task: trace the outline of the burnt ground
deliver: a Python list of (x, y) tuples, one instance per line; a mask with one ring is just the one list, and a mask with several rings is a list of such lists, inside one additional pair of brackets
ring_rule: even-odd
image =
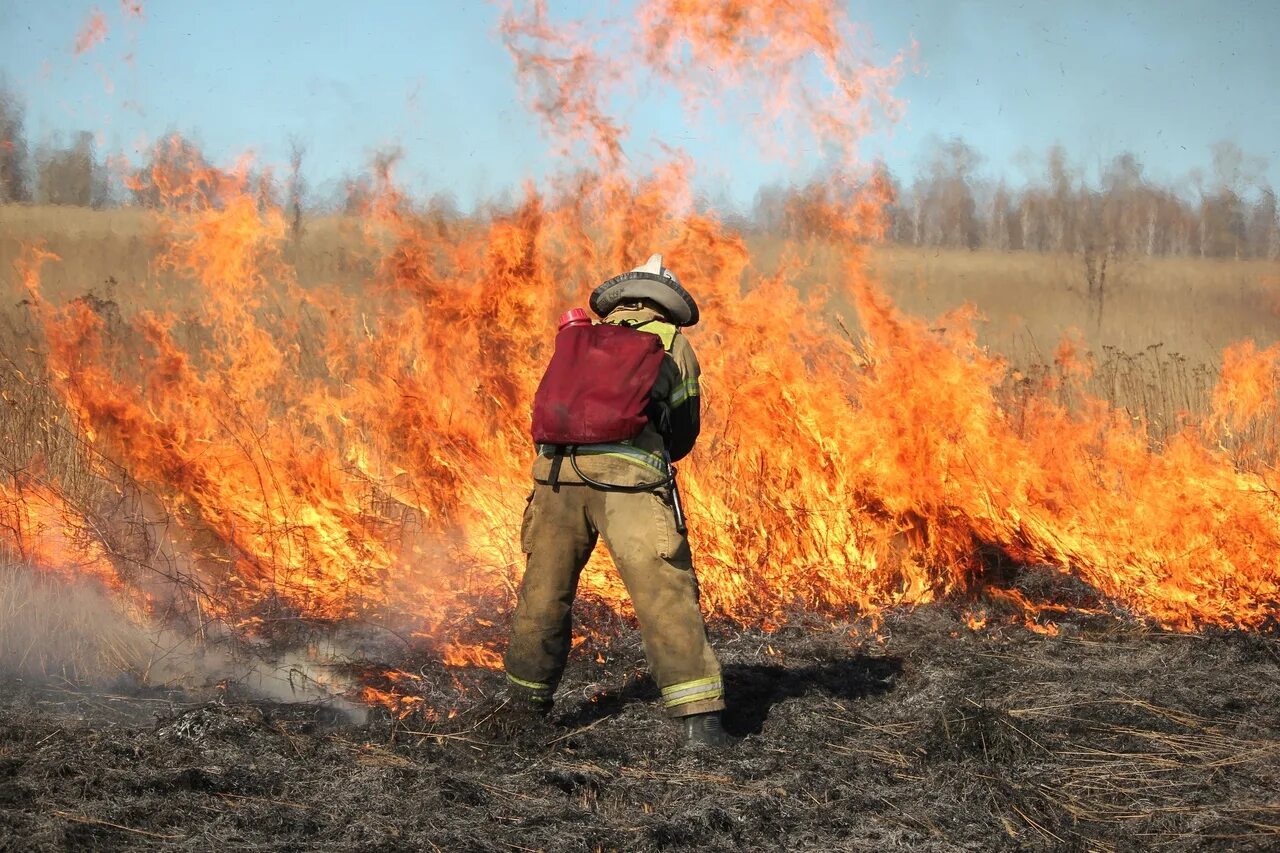
[(501, 703), (501, 674), (425, 667), (424, 712), (396, 720), (380, 709), (359, 722), (320, 704), (253, 701), (230, 686), (213, 696), (146, 690), (88, 692), (10, 680), (0, 683), (0, 850), (583, 850), (1274, 850), (1280, 848), (1280, 644), (1273, 635), (1163, 633), (1112, 617), (1063, 617), (1060, 636), (1043, 636), (1011, 624), (969, 631), (954, 604), (889, 615), (874, 635), (859, 639), (845, 626), (794, 624), (772, 633), (714, 629), (734, 703), (727, 724), (746, 739), (723, 754), (683, 750), (658, 709), (635, 631), (626, 630), (604, 650), (584, 646), (571, 666), (550, 725), (510, 726)]

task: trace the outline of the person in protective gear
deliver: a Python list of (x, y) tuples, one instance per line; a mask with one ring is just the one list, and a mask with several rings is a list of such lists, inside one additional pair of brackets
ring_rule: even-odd
[[(623, 326), (658, 338), (662, 354), (648, 398), (648, 419), (631, 438), (578, 444), (539, 444), (533, 467), (534, 487), (523, 516), (521, 542), (527, 561), (505, 660), (511, 700), (519, 706), (549, 711), (570, 650), (572, 606), (580, 574), (601, 536), (629, 592), (638, 617), (650, 669), (669, 715), (680, 720), (688, 742), (720, 746), (732, 742), (719, 721), (725, 702), (720, 667), (708, 641), (687, 537), (674, 509), (675, 486), (669, 465), (690, 453), (700, 429), (699, 365), (692, 348), (679, 329), (698, 322), (698, 306), (662, 262), (662, 255), (653, 255), (644, 265), (605, 282), (591, 296), (590, 307), (601, 319), (601, 340), (628, 336), (602, 326)], [(566, 415), (548, 387), (563, 343), (558, 337), (556, 353), (535, 399), (534, 434), (538, 437), (544, 411)], [(622, 384), (621, 368), (602, 371), (601, 382)], [(598, 400), (608, 395), (599, 389), (572, 399)], [(561, 373), (573, 377), (589, 371), (585, 368)]]

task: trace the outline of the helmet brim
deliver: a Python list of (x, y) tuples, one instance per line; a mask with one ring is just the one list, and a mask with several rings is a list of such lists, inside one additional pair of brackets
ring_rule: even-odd
[(605, 317), (620, 304), (637, 299), (648, 299), (659, 305), (672, 323), (682, 327), (694, 326), (699, 320), (699, 309), (694, 299), (679, 283), (668, 277), (644, 271), (631, 271), (612, 278), (600, 285), (592, 294), (589, 305), (599, 317)]

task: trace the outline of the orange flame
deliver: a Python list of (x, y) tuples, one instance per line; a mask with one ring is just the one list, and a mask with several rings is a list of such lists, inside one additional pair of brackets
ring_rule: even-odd
[(92, 578), (112, 589), (121, 590), (123, 583), (100, 540), (82, 524), (82, 513), (75, 510), (53, 489), (27, 479), (0, 480), (0, 552), (42, 571), (57, 575), (66, 580)]
[(1211, 423), (1226, 426), (1235, 431), (1243, 430), (1252, 422), (1274, 412), (1280, 404), (1280, 344), (1258, 352), (1254, 342), (1250, 340), (1234, 344), (1223, 352), (1220, 380), (1213, 393)]
[[(530, 405), (561, 310), (584, 301), (595, 284), (658, 249), (696, 292), (707, 321), (689, 333), (706, 372), (704, 439), (681, 474), (705, 606), (714, 617), (770, 626), (795, 608), (845, 616), (925, 603), (970, 590), (983, 580), (982, 548), (1073, 575), (1119, 606), (1173, 628), (1267, 626), (1280, 610), (1280, 510), (1274, 490), (1190, 429), (1153, 448), (1142, 425), (1082, 394), (1071, 411), (1048, 388), (1030, 398), (1016, 427), (998, 401), (1008, 364), (977, 344), (972, 309), (960, 308), (935, 325), (899, 312), (864, 268), (865, 246), (883, 232), (884, 182), (834, 187), (807, 200), (805, 213), (830, 239), (791, 243), (773, 269), (755, 263), (743, 236), (690, 204), (692, 163), (679, 156), (642, 179), (621, 174), (622, 126), (608, 116), (610, 73), (595, 51), (550, 26), (539, 3), (528, 17), (509, 14), (503, 28), (521, 71), (538, 78), (536, 105), (560, 133), (587, 139), (598, 166), (526, 191), (522, 203), (488, 219), (451, 223), (413, 216), (386, 163), (370, 189), (365, 238), (374, 273), (356, 296), (299, 279), (282, 252), (286, 221), (279, 208), (248, 184), (246, 164), (221, 172), (172, 139), (153, 171), (134, 180), (162, 205), (164, 245), (155, 273), (190, 288), (148, 294), (154, 304), (118, 336), (84, 303), (48, 306), (30, 281), (58, 388), (88, 438), (167, 504), (199, 543), (207, 610), (248, 627), (274, 607), (317, 620), (388, 611), (415, 615), (421, 636), (454, 665), (498, 666), (497, 641), (521, 571), (517, 526), (528, 481)], [(897, 71), (858, 61), (857, 34), (834, 3), (793, 4), (787, 13), (755, 4), (668, 1), (641, 5), (643, 59), (662, 80), (691, 80), (690, 98), (702, 98), (713, 81), (692, 66), (707, 61), (728, 79), (749, 80), (753, 62), (781, 81), (776, 108), (853, 160), (851, 149)], [(1243, 348), (1229, 358), (1219, 399), (1273, 395)], [(583, 593), (625, 612), (625, 592), (599, 556), (582, 576)], [(824, 285), (802, 292), (794, 283), (821, 250), (837, 258)], [(1055, 607), (1005, 591), (1036, 631), (1058, 630), (1036, 616)], [(1069, 341), (1057, 353), (1063, 377), (1081, 381), (1088, 370)], [(816, 55), (830, 86), (819, 98), (799, 61)], [(832, 315), (841, 303), (855, 307), (862, 334), (845, 334)]]
[(78, 56), (88, 52), (106, 39), (108, 28), (105, 16), (99, 9), (93, 9), (82, 28), (76, 37), (74, 45), (74, 54)]
[[(772, 153), (785, 155), (789, 142), (807, 137), (820, 146), (827, 146), (846, 155), (846, 166), (853, 165), (858, 142), (870, 131), (879, 113), (895, 119), (900, 108), (889, 92), (900, 75), (905, 56), (901, 54), (880, 67), (865, 59), (872, 54), (868, 31), (849, 20), (841, 4), (830, 0), (797, 4), (757, 3), (735, 0), (647, 0), (637, 12), (639, 44), (648, 65), (662, 82), (677, 86), (692, 107), (708, 104), (732, 108), (746, 105), (755, 116), (754, 129)], [(725, 103), (726, 93), (731, 93), (737, 103)]]
[(368, 684), (359, 690), (360, 700), (369, 705), (378, 705), (388, 708), (397, 719), (403, 719), (418, 711), (425, 711), (425, 699), (420, 695), (405, 692), (405, 688), (412, 689), (418, 688), (423, 679), (418, 675), (397, 670), (389, 670), (379, 674), (380, 679), (386, 682), (392, 689), (381, 689)]
[[(978, 347), (965, 311), (945, 319), (945, 334), (896, 310), (848, 252), (839, 285), (857, 306), (867, 336), (856, 345), (821, 322), (826, 294), (803, 297), (787, 282), (801, 263), (798, 255), (769, 275), (752, 268), (743, 241), (709, 217), (650, 218), (658, 186), (684, 178), (678, 170), (640, 185), (622, 213), (599, 207), (620, 190), (609, 180), (577, 185), (564, 199), (537, 196), (485, 227), (446, 233), (383, 209), (370, 228), (394, 235), (373, 285), (387, 312), (358, 322), (350, 299), (298, 286), (278, 252), (284, 220), (241, 194), (192, 213), (174, 214), (162, 265), (194, 281), (209, 339), (203, 350), (189, 354), (173, 338), (174, 315), (143, 313), (134, 328), (151, 352), (137, 385), (111, 367), (121, 355), (90, 308), (76, 303), (47, 318), (51, 360), (70, 407), (140, 481), (168, 491), (191, 520), (216, 532), (230, 549), (225, 581), (238, 608), (271, 595), (313, 616), (337, 618), (357, 608), (396, 602), (447, 620), (473, 613), (475, 595), (509, 596), (518, 568), (515, 530), (528, 453), (527, 414), (556, 313), (570, 303), (560, 288), (570, 281), (580, 299), (623, 251), (603, 241), (627, 232), (637, 244), (668, 246), (672, 265), (698, 271), (699, 292), (714, 323), (692, 332), (710, 380), (707, 438), (684, 475), (706, 604), (715, 613), (742, 621), (765, 620), (796, 604), (823, 612), (923, 603), (969, 588), (981, 570), (974, 543), (998, 545), (1016, 559), (1064, 567), (1122, 604), (1176, 628), (1207, 623), (1259, 626), (1275, 614), (1280, 529), (1273, 493), (1187, 432), (1154, 451), (1141, 429), (1094, 400), (1075, 416), (1048, 398), (1033, 400), (1016, 433), (996, 400), (1006, 364)], [(370, 490), (420, 513), (433, 547), (394, 541), (369, 508)], [(305, 305), (325, 307), (324, 369), (315, 377), (301, 375), (295, 318)], [(584, 588), (614, 603), (625, 597), (614, 577), (589, 569)], [(455, 569), (415, 574), (412, 568), (428, 552)], [(600, 223), (603, 239), (586, 235), (583, 218)]]

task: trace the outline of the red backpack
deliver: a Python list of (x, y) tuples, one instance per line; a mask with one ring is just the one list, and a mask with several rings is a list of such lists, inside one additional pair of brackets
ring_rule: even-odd
[(643, 430), (649, 418), (647, 411), (665, 353), (660, 336), (620, 325), (604, 324), (565, 325), (558, 333), (554, 352), (534, 397), (532, 435), (535, 442), (556, 445), (580, 445), (614, 442), (634, 438)]

